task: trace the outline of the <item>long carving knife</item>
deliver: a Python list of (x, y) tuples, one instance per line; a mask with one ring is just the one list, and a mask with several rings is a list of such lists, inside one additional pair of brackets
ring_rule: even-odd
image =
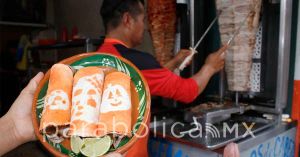
[(219, 11), (217, 15), (210, 24), (206, 30), (196, 44), (193, 48), (191, 47), (190, 46), (191, 53), (190, 55), (186, 57), (182, 63), (180, 64), (179, 69), (179, 70), (183, 70), (186, 66), (188, 62), (189, 63), (194, 55), (194, 54), (198, 52), (196, 50), (197, 48), (203, 40), (204, 38), (212, 27), (217, 20), (220, 15), (222, 12), (223, 11)]
[(218, 11), (218, 14), (217, 15), (210, 24), (206, 30), (198, 41), (194, 47), (194, 49), (197, 49), (200, 44), (209, 31), (217, 20), (220, 15), (222, 12), (223, 11)]

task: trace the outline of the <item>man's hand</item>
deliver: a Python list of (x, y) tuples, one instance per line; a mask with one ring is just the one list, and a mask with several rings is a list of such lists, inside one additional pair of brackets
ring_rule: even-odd
[[(181, 49), (176, 55), (174, 58), (164, 65), (164, 67), (172, 71), (179, 67), (179, 65), (183, 62), (185, 58), (191, 54), (191, 51), (187, 49)], [(189, 62), (188, 64), (190, 64)]]
[(211, 77), (217, 72), (221, 70), (224, 66), (224, 64), (225, 52), (228, 46), (226, 45), (225, 45), (216, 52), (213, 53), (208, 56), (205, 62), (205, 63), (200, 70), (194, 75), (191, 78), (195, 80), (199, 88), (198, 93), (200, 94), (206, 87)]
[(41, 72), (36, 75), (22, 91), (9, 110), (7, 114), (7, 115), (12, 121), (14, 125), (14, 132), (17, 139), (23, 142), (26, 142), (31, 141), (36, 139), (34, 132), (31, 115), (33, 98), (34, 96), (34, 92), (36, 91), (38, 84), (43, 77), (45, 75)]
[(178, 65), (176, 66), (178, 66), (183, 62), (185, 58), (191, 54), (191, 51), (188, 49), (182, 49), (176, 54), (175, 59), (176, 60)]
[(224, 68), (225, 60), (224, 62), (225, 55), (225, 51), (226, 51), (228, 46), (226, 45), (222, 47), (217, 51), (209, 55), (205, 61), (205, 62), (204, 66), (208, 67), (213, 74), (219, 71)]

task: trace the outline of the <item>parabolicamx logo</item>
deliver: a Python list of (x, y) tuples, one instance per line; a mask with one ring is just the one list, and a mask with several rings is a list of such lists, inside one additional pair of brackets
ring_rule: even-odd
[[(254, 138), (255, 136), (252, 130), (255, 125), (255, 123), (253, 122), (249, 124), (249, 123), (244, 122), (229, 124), (227, 122), (219, 123), (217, 126), (213, 124), (209, 123), (202, 123), (198, 122), (196, 117), (193, 117), (193, 122), (189, 124), (177, 121), (177, 122), (172, 123), (171, 128), (169, 123), (167, 128), (166, 125), (168, 124), (164, 123), (158, 127), (162, 127), (163, 130), (159, 130), (163, 133), (163, 137), (165, 137), (166, 129), (169, 128), (172, 135), (173, 136), (177, 138), (181, 138), (185, 136), (189, 136), (191, 138), (200, 138), (204, 137), (217, 138), (227, 138), (228, 136), (236, 138), (241, 136), (242, 137), (250, 136)], [(154, 120), (152, 128), (154, 128), (154, 134), (156, 131), (156, 121), (156, 117), (154, 117)], [(186, 129), (187, 126), (192, 126), (192, 128), (190, 129)], [(177, 131), (179, 130), (184, 130), (182, 131)]]

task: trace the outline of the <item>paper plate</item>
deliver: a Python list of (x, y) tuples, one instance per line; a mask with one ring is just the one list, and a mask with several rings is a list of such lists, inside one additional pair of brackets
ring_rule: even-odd
[[(76, 69), (79, 69), (83, 67), (93, 66), (97, 66), (111, 68), (115, 70), (123, 72), (131, 77), (131, 87), (132, 115), (132, 126), (133, 128), (132, 133), (135, 135), (130, 138), (124, 138), (119, 145), (117, 149), (111, 151), (118, 152), (122, 154), (128, 151), (128, 150), (138, 139), (137, 135), (141, 135), (146, 129), (147, 125), (144, 125), (149, 117), (150, 111), (150, 94), (148, 86), (146, 81), (143, 77), (140, 71), (130, 62), (124, 58), (111, 55), (103, 53), (98, 53), (86, 53), (74, 56), (66, 59), (60, 62), (71, 66)], [(50, 152), (56, 156), (71, 156), (73, 157), (80, 156), (71, 151), (69, 139), (65, 139), (62, 143), (58, 144), (53, 143), (48, 140), (46, 136), (42, 135), (39, 131), (40, 120), (42, 111), (43, 111), (44, 101), (48, 86), (49, 74), (49, 70), (39, 84), (36, 92), (34, 98), (32, 112), (33, 123), (36, 136), (37, 136), (40, 141)]]

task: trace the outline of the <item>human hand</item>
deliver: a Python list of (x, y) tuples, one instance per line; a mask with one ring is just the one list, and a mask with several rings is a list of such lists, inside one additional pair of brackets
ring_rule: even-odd
[(240, 157), (239, 149), (237, 144), (235, 143), (231, 143), (227, 145), (226, 145), (224, 149), (223, 157)]
[(213, 74), (219, 71), (224, 68), (225, 60), (224, 62), (225, 56), (225, 51), (226, 51), (228, 47), (229, 46), (225, 45), (222, 47), (217, 51), (211, 54), (206, 58), (204, 66), (209, 67), (210, 70)]
[[(192, 53), (191, 50), (187, 49), (181, 49), (176, 55), (174, 58), (176, 62), (177, 66), (178, 66), (183, 62), (186, 57), (187, 57)], [(186, 64), (186, 66), (190, 64), (190, 62)]]
[(22, 90), (20, 94), (11, 107), (5, 116), (6, 116), (10, 119), (14, 126), (13, 133), (15, 134), (16, 140), (20, 141), (24, 143), (30, 141), (32, 141), (36, 139), (34, 132), (34, 130), (31, 117), (32, 105), (34, 94), (37, 88), (38, 84), (43, 77), (45, 75), (41, 72), (39, 72), (35, 77), (31, 79), (27, 86)]
[(174, 57), (164, 65), (164, 67), (172, 71), (179, 67), (182, 62), (183, 62), (185, 58), (191, 54), (191, 51), (186, 49), (183, 49), (181, 50), (177, 53), (175, 57)]

